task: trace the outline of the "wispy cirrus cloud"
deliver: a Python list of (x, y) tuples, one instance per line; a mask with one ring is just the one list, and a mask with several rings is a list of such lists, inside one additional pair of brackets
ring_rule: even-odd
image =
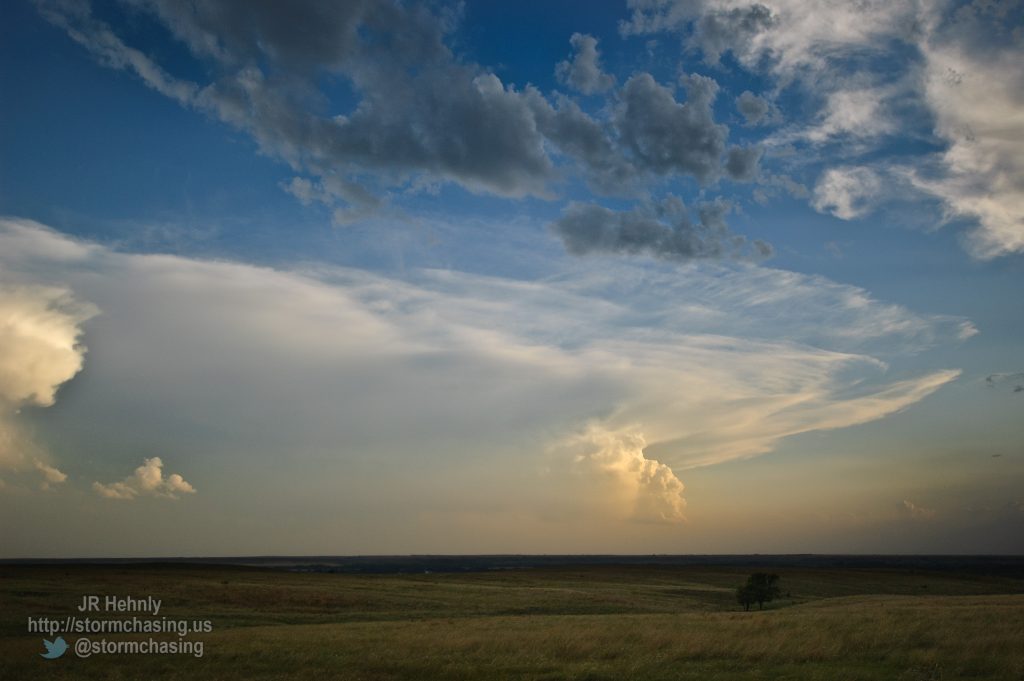
[(749, 244), (744, 237), (730, 233), (724, 218), (732, 206), (724, 202), (704, 203), (696, 207), (696, 222), (691, 217), (680, 199), (671, 196), (659, 204), (645, 203), (630, 211), (613, 211), (598, 205), (571, 203), (551, 228), (564, 244), (568, 252), (576, 255), (597, 254), (647, 254), (662, 259), (678, 261), (748, 257), (753, 260), (772, 255), (772, 247), (764, 241), (755, 240)]
[[(416, 494), (442, 493), (448, 478), (481, 462), (524, 483), (495, 491), (490, 503), (515, 508), (531, 497), (539, 510), (589, 505), (623, 519), (679, 521), (683, 508), (681, 470), (764, 454), (790, 435), (869, 422), (907, 408), (954, 379), (958, 372), (943, 369), (889, 380), (886, 367), (902, 355), (962, 337), (963, 319), (924, 316), (873, 300), (864, 291), (813, 277), (751, 265), (662, 265), (569, 260), (570, 266), (542, 280), (527, 281), (423, 269), (398, 278), (354, 269), (319, 266), (290, 271), (169, 256), (136, 255), (71, 241), (33, 222), (8, 220), (0, 223), (0, 264), (25, 286), (60, 275), (71, 289), (109, 312), (95, 320), (94, 372), (63, 410), (91, 427), (114, 414), (130, 415), (133, 438), (105, 435), (127, 452), (141, 432), (188, 431), (191, 451), (217, 452), (234, 466), (286, 457), (298, 472), (323, 460), (373, 460), (381, 487), (402, 495), (405, 468), (417, 468)], [(113, 497), (186, 492), (184, 480), (149, 475), (160, 467), (154, 457), (142, 473), (119, 483), (98, 484), (97, 493)], [(146, 384), (146, 407), (140, 408), (124, 385)], [(615, 484), (617, 503), (604, 503), (608, 484)], [(542, 485), (525, 471), (548, 469)], [(577, 443), (572, 452), (551, 447), (568, 439)]]

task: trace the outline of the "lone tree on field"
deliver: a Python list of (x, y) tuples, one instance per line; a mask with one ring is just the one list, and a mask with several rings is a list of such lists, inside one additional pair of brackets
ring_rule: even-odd
[(752, 589), (749, 584), (738, 586), (736, 591), (737, 601), (743, 606), (745, 611), (749, 610), (751, 604), (756, 600)]
[(763, 603), (772, 601), (780, 595), (780, 590), (778, 586), (779, 576), (775, 574), (761, 573), (754, 573), (748, 577), (747, 583), (737, 588), (737, 600), (747, 611), (754, 602), (758, 603), (759, 609), (763, 609)]

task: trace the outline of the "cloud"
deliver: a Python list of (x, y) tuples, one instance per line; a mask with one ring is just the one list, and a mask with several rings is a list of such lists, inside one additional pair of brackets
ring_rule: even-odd
[(729, 150), (724, 168), (729, 177), (738, 181), (752, 181), (758, 178), (759, 172), (759, 163), (763, 153), (763, 149), (756, 147), (733, 147)]
[(34, 405), (46, 407), (54, 404), (58, 387), (70, 379), (81, 370), (86, 349), (79, 342), (81, 332), (80, 324), (97, 313), (93, 306), (78, 303), (66, 288), (30, 285), (0, 285), (0, 347), (4, 348), (0, 360), (0, 399), (8, 405)]
[[(443, 43), (452, 17), (431, 14), (425, 7), (406, 7), (384, 0), (369, 0), (331, 7), (309, 0), (289, 4), (287, 11), (263, 3), (257, 7), (239, 0), (213, 0), (188, 9), (175, 2), (141, 1), (136, 5), (158, 19), (200, 59), (212, 65), (216, 78), (207, 85), (176, 79), (118, 37), (110, 27), (90, 14), (89, 6), (39, 0), (40, 12), (110, 67), (131, 70), (157, 91), (250, 133), (263, 151), (317, 176), (376, 173), (379, 179), (399, 186), (417, 172), (457, 182), (469, 188), (505, 196), (544, 195), (552, 167), (523, 96), (480, 67), (460, 62)], [(356, 107), (342, 116), (325, 117), (316, 112), (326, 98), (317, 93), (316, 79), (323, 71), (345, 77), (360, 96)]]
[(736, 98), (735, 102), (737, 109), (746, 119), (746, 124), (751, 126), (769, 123), (778, 117), (778, 111), (772, 103), (765, 99), (756, 95), (749, 91), (745, 91)]
[(91, 52), (101, 63), (110, 68), (133, 71), (148, 87), (183, 104), (192, 103), (199, 89), (195, 84), (174, 78), (140, 51), (127, 45), (103, 22), (93, 17), (89, 5), (85, 3), (66, 2), (59, 0), (37, 0), (36, 4), (43, 17), (65, 31), (75, 41)]
[(828, 212), (844, 220), (850, 220), (861, 217), (871, 211), (882, 190), (882, 182), (878, 174), (870, 168), (848, 166), (828, 169), (819, 179), (813, 191), (812, 205), (818, 211), (824, 213)]
[[(251, 134), (262, 151), (290, 163), (310, 189), (292, 181), (282, 186), (302, 200), (326, 203), (339, 225), (361, 220), (384, 208), (381, 191), (413, 188), (425, 182), (452, 181), (472, 191), (511, 197), (553, 197), (552, 186), (565, 177), (555, 148), (578, 165), (594, 192), (638, 195), (640, 181), (673, 175), (691, 176), (705, 186), (724, 176), (747, 182), (757, 177), (753, 147), (727, 149), (728, 128), (715, 121), (711, 106), (719, 89), (714, 80), (693, 74), (682, 78), (686, 102), (647, 73), (636, 73), (618, 90), (600, 66), (595, 38), (574, 33), (574, 58), (558, 65), (559, 78), (586, 93), (610, 92), (610, 116), (594, 118), (558, 92), (550, 101), (529, 85), (519, 90), (480, 65), (459, 58), (446, 44), (458, 21), (458, 11), (372, 0), (329, 6), (310, 0), (289, 4), (289, 10), (237, 0), (211, 0), (191, 8), (169, 0), (133, 0), (133, 5), (161, 22), (209, 69), (209, 83), (181, 79), (129, 44), (84, 4), (37, 0), (41, 13), (107, 66), (133, 72), (155, 91)], [(920, 191), (941, 201), (948, 219), (964, 219), (977, 225), (966, 240), (971, 253), (983, 259), (1024, 251), (1023, 133), (1019, 63), (1024, 51), (1004, 3), (977, 2), (954, 8), (942, 3), (837, 2), (709, 0), (633, 1), (631, 18), (620, 26), (625, 36), (672, 31), (713, 64), (729, 52), (744, 69), (774, 78), (772, 98), (795, 82), (802, 107), (813, 112), (811, 122), (795, 124), (762, 141), (762, 146), (827, 147), (842, 158), (839, 171), (878, 149), (879, 140), (899, 132), (902, 139), (922, 137), (921, 120), (935, 120), (934, 136), (947, 147), (939, 153), (923, 151), (901, 158), (902, 175)], [(767, 122), (776, 114), (767, 100), (745, 91), (736, 102), (750, 125)], [(322, 86), (324, 73), (342, 80), (353, 89), (355, 102), (336, 112)], [(801, 153), (801, 163), (835, 162)], [(759, 187), (757, 199), (766, 200), (770, 193)], [(837, 204), (836, 213), (858, 214)]]
[[(647, 2), (634, 0), (632, 18), (621, 26), (624, 35), (677, 32), (691, 49), (699, 50), (713, 63), (728, 51), (749, 71), (773, 76), (778, 90), (797, 82), (809, 102), (822, 101), (814, 123), (797, 125), (769, 140), (774, 145), (802, 140), (813, 145), (841, 143), (838, 153), (851, 157), (875, 151), (877, 138), (899, 132), (903, 138), (924, 137), (920, 121), (934, 121), (934, 135), (946, 148), (938, 153), (925, 151), (899, 159), (904, 175), (917, 189), (943, 202), (947, 219), (964, 219), (976, 225), (965, 240), (970, 253), (983, 260), (1024, 251), (1024, 117), (1024, 78), (1019, 65), (1024, 56), (1024, 39), (1011, 18), (1020, 10), (1014, 2), (918, 3), (870, 1), (859, 3), (766, 0), (752, 4), (730, 0)], [(757, 116), (756, 101), (748, 100), (753, 112)], [(860, 211), (838, 208), (852, 216)]]
[(997, 373), (986, 376), (985, 381), (986, 385), (992, 388), (1000, 387), (1004, 385), (1010, 385), (1013, 393), (1024, 393), (1024, 372), (1017, 372), (1013, 373)]
[(933, 519), (938, 513), (933, 509), (918, 506), (910, 501), (904, 500), (900, 507), (902, 513), (911, 518), (917, 520), (926, 520)]
[[(761, 455), (774, 449), (781, 439), (806, 432), (836, 429), (866, 423), (895, 413), (921, 400), (958, 377), (959, 371), (941, 371), (864, 390), (850, 383), (849, 375), (868, 370), (872, 363), (868, 358), (811, 350), (799, 351), (784, 345), (751, 343), (713, 337), (689, 339), (685, 346), (660, 349), (672, 361), (659, 367), (635, 366), (637, 383), (646, 383), (646, 391), (608, 423), (609, 428), (643, 418), (644, 434), (652, 441), (646, 452), (677, 471)], [(736, 365), (730, 369), (719, 364), (728, 356)], [(710, 392), (718, 396), (710, 402), (704, 399)]]
[(756, 176), (761, 152), (753, 148), (732, 147), (726, 155), (727, 126), (715, 122), (712, 107), (719, 88), (714, 80), (700, 75), (684, 75), (679, 81), (687, 94), (685, 102), (677, 102), (673, 88), (658, 83), (650, 73), (635, 73), (615, 94), (610, 120), (602, 120), (585, 113), (576, 102), (563, 95), (556, 95), (554, 107), (535, 88), (527, 88), (525, 94), (533, 111), (539, 131), (564, 154), (580, 163), (593, 190), (603, 194), (635, 194), (641, 180), (668, 176), (691, 176), (702, 184), (711, 184), (724, 175), (745, 182)]
[(571, 438), (564, 446), (578, 450), (574, 458), (576, 467), (614, 478), (630, 519), (645, 522), (677, 523), (685, 520), (684, 486), (669, 467), (644, 455), (645, 440), (642, 433), (635, 428), (627, 428), (617, 432), (610, 432), (599, 424), (591, 423), (580, 433)]
[(560, 82), (586, 95), (590, 95), (605, 92), (613, 87), (615, 83), (614, 77), (602, 71), (600, 63), (600, 56), (597, 49), (597, 40), (592, 36), (578, 33), (574, 33), (571, 37), (570, 41), (575, 52), (571, 61), (564, 61), (559, 63), (556, 68), (556, 75)]
[[(1024, 251), (1024, 95), (1024, 76), (1019, 66), (1024, 57), (1024, 40), (1001, 15), (987, 13), (981, 3), (975, 3), (964, 8), (950, 26), (934, 30), (920, 45), (926, 61), (924, 77), (924, 97), (935, 118), (935, 133), (949, 145), (939, 156), (939, 169), (933, 172), (927, 167), (911, 169), (910, 178), (918, 188), (940, 198), (950, 216), (974, 220), (978, 226), (969, 234), (968, 246), (975, 256), (986, 259)], [(991, 11), (1001, 6), (993, 3)]]
[(769, 8), (759, 4), (752, 4), (747, 7), (738, 7), (726, 10), (706, 13), (698, 19), (695, 29), (695, 39), (700, 46), (708, 62), (714, 64), (718, 63), (723, 52), (732, 49), (735, 42), (752, 40), (760, 33), (772, 26), (776, 22)]
[(577, 103), (564, 96), (556, 98), (556, 109), (534, 89), (529, 89), (527, 94), (537, 122), (538, 130), (564, 154), (578, 161), (583, 167), (589, 183), (594, 190), (603, 194), (631, 193), (642, 176), (640, 169), (624, 155), (608, 125), (584, 113)]
[(568, 252), (575, 255), (583, 255), (599, 253), (647, 254), (667, 260), (685, 260), (705, 258), (764, 257), (771, 254), (771, 247), (760, 240), (748, 245), (743, 237), (731, 234), (725, 224), (724, 217), (730, 206), (722, 201), (702, 204), (697, 209), (699, 221), (695, 223), (690, 220), (681, 202), (671, 198), (660, 204), (645, 204), (636, 209), (626, 212), (615, 211), (593, 204), (572, 203), (550, 227), (561, 238)]
[(707, 60), (716, 63), (724, 52), (731, 52), (742, 65), (751, 70), (764, 69), (784, 78), (821, 76), (828, 62), (866, 51), (883, 52), (894, 41), (912, 36), (917, 28), (915, 7), (910, 3), (892, 3), (881, 0), (867, 0), (856, 5), (842, 2), (809, 2), (805, 0), (765, 0), (758, 2), (731, 0), (670, 0), (665, 3), (630, 0), (633, 16), (619, 27), (626, 36), (669, 31), (691, 36), (693, 47), (702, 51)]
[[(14, 283), (0, 279), (0, 468), (17, 473), (34, 472), (41, 476), (43, 489), (64, 482), (67, 476), (47, 462), (47, 454), (19, 422), (19, 410), (24, 407), (48, 407), (54, 405), (58, 388), (76, 375), (82, 369), (86, 348), (79, 342), (82, 334), (81, 324), (96, 314), (96, 307), (78, 302), (67, 288), (61, 287)], [(12, 236), (8, 258), (22, 254), (23, 243), (16, 232)], [(58, 257), (75, 249), (71, 246), (55, 251)]]
[[(457, 22), (457, 12), (380, 0), (364, 0), (335, 7), (307, 0), (289, 5), (288, 11), (238, 0), (210, 0), (190, 9), (166, 0), (134, 0), (134, 6), (160, 21), (212, 73), (209, 82), (193, 82), (176, 77), (134, 47), (90, 11), (88, 4), (71, 5), (53, 0), (37, 0), (41, 13), (111, 68), (131, 71), (156, 90), (251, 135), (263, 153), (285, 160), (299, 175), (280, 186), (304, 203), (321, 203), (331, 208), (336, 223), (346, 224), (372, 216), (387, 206), (379, 194), (390, 189), (411, 190), (425, 182), (452, 181), (469, 190), (507, 197), (553, 197), (552, 186), (565, 178), (565, 171), (580, 170), (594, 191), (604, 194), (638, 194), (640, 181), (680, 174), (709, 185), (723, 175), (747, 182), (756, 176), (757, 151), (735, 147), (726, 154), (727, 127), (714, 121), (712, 105), (719, 87), (711, 78), (691, 74), (680, 79), (687, 101), (677, 102), (672, 88), (658, 84), (649, 73), (637, 73), (614, 93), (615, 80), (601, 69), (596, 39), (583, 33), (572, 35), (573, 59), (557, 65), (558, 78), (575, 90), (587, 94), (608, 93), (612, 106), (593, 117), (565, 94), (555, 92), (548, 99), (531, 85), (518, 89), (480, 65), (459, 58), (445, 43)], [(355, 101), (339, 112), (322, 86), (325, 73), (350, 85)]]
[(162, 469), (163, 463), (159, 457), (146, 458), (142, 465), (135, 469), (134, 473), (122, 481), (105, 484), (94, 482), (93, 489), (97, 494), (105, 498), (120, 500), (132, 500), (142, 496), (151, 496), (172, 499), (177, 499), (179, 494), (194, 494), (196, 490), (178, 474), (172, 474), (164, 478)]
[(337, 205), (340, 198), (343, 207), (336, 208), (333, 215), (334, 224), (345, 225), (375, 214), (383, 205), (383, 201), (369, 192), (360, 185), (333, 174), (327, 174), (317, 181), (302, 177), (294, 177), (281, 185), (284, 190), (295, 197), (304, 205), (319, 203), (330, 207)]
[(890, 87), (851, 87), (847, 89), (839, 89), (828, 94), (824, 109), (818, 114), (819, 122), (797, 132), (797, 136), (818, 144), (825, 143), (844, 136), (859, 140), (877, 137), (894, 131), (895, 123), (885, 110), (886, 103), (896, 96), (895, 88)]
[(719, 176), (728, 128), (714, 121), (711, 107), (719, 89), (713, 79), (697, 75), (683, 76), (680, 80), (687, 92), (687, 102), (678, 103), (671, 90), (657, 83), (650, 74), (642, 73), (633, 76), (625, 83), (619, 95), (620, 101), (616, 114), (615, 123), (624, 144), (631, 152), (634, 163), (657, 174), (679, 173), (693, 175), (700, 183), (709, 183)]
[[(78, 298), (95, 301), (107, 313), (93, 320), (89, 380), (62, 401), (61, 418), (37, 420), (55, 430), (53, 438), (110, 457), (172, 434), (190, 451), (206, 451), (218, 467), (252, 469), (244, 495), (276, 498), (282, 485), (297, 485), (314, 497), (328, 493), (310, 481), (332, 481), (325, 503), (386, 503), (403, 510), (463, 503), (543, 515), (553, 509), (602, 507), (611, 493), (621, 518), (673, 520), (682, 513), (680, 470), (768, 453), (788, 436), (874, 421), (915, 404), (957, 377), (953, 369), (888, 376), (888, 364), (937, 344), (956, 342), (966, 319), (922, 315), (874, 300), (865, 291), (823, 279), (744, 263), (563, 259), (555, 271), (531, 281), (436, 270), (414, 270), (399, 276), (322, 265), (286, 270), (162, 255), (137, 255), (72, 241), (35, 223), (3, 219), (0, 223), (0, 265), (11, 279), (43, 281), (59, 276)], [(133, 477), (95, 486), (97, 493), (119, 498), (187, 492), (183, 479), (163, 475), (158, 460), (150, 458)], [(590, 439), (571, 452), (551, 446), (589, 432)], [(545, 485), (532, 471), (552, 469)], [(714, 220), (715, 205), (702, 220)]]
[(44, 490), (50, 489), (50, 485), (60, 484), (66, 481), (67, 475), (58, 469), (50, 465), (44, 463), (40, 461), (35, 461), (35, 467), (41, 475), (43, 479), (40, 487)]

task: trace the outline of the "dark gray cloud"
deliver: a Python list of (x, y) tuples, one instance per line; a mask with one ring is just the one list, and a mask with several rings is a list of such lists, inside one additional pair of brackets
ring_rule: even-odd
[(645, 204), (631, 211), (614, 211), (595, 204), (572, 203), (550, 227), (561, 238), (568, 252), (577, 255), (600, 254), (646, 254), (666, 260), (683, 260), (732, 257), (766, 257), (772, 254), (771, 245), (759, 240), (748, 244), (744, 237), (730, 233), (724, 219), (732, 206), (722, 199), (697, 206), (697, 222), (693, 221), (679, 198), (671, 197), (660, 204)]
[(990, 387), (995, 388), (999, 387), (1001, 388), (1009, 386), (1011, 392), (1015, 394), (1024, 393), (1024, 372), (1018, 372), (1014, 373), (999, 373), (988, 375), (985, 379), (986, 384)]
[(776, 117), (777, 111), (769, 101), (748, 91), (745, 91), (735, 99), (737, 110), (745, 117), (747, 125), (757, 125), (769, 122)]
[(649, 73), (639, 73), (630, 78), (620, 91), (620, 103), (615, 115), (615, 123), (623, 143), (629, 150), (636, 164), (657, 174), (679, 173), (692, 175), (703, 184), (713, 181), (719, 176), (728, 132), (727, 126), (715, 123), (711, 108), (719, 88), (713, 79), (697, 75), (684, 76), (680, 80), (687, 93), (686, 103), (677, 102), (671, 90), (657, 83)]
[(506, 86), (493, 74), (474, 75), (468, 67), (450, 64), (419, 75), (414, 81), (404, 73), (385, 90), (368, 92), (355, 113), (346, 120), (338, 122), (338, 131), (329, 142), (331, 155), (366, 166), (390, 169), (423, 171), (453, 179), (468, 187), (510, 196), (529, 194), (542, 195), (552, 175), (552, 164), (543, 147), (543, 138), (537, 129), (531, 109), (522, 94)]
[(758, 178), (759, 170), (759, 163), (764, 151), (759, 147), (731, 147), (727, 155), (727, 159), (724, 168), (730, 178), (740, 181), (752, 181)]
[[(292, 149), (304, 153), (310, 168), (368, 168), (397, 174), (399, 182), (409, 173), (427, 173), (451, 179), (469, 187), (506, 195), (542, 194), (553, 169), (522, 94), (504, 86), (496, 76), (456, 60), (444, 44), (445, 22), (420, 7), (406, 8), (384, 0), (346, 5), (314, 32), (318, 36), (308, 44), (292, 41), (293, 31), (301, 33), (308, 22), (319, 23), (319, 9), (298, 13), (294, 29), (279, 34), (259, 22), (287, 21), (270, 10), (248, 21), (236, 19), (234, 11), (216, 17), (223, 20), (205, 34), (197, 24), (174, 23), (183, 36), (203, 35), (211, 39), (227, 34), (233, 58), (262, 56), (286, 69), (319, 67), (346, 75), (363, 98), (350, 114), (327, 119), (310, 113), (301, 93), (290, 97), (270, 79), (254, 76), (251, 64), (209, 92), (212, 106), (222, 112), (226, 108), (251, 114), (242, 124), (263, 142), (274, 141), (290, 158)], [(216, 4), (247, 8), (249, 4), (223, 0)]]
[(600, 57), (597, 47), (597, 40), (592, 36), (578, 33), (574, 33), (570, 40), (574, 53), (571, 61), (564, 61), (559, 63), (556, 68), (556, 76), (561, 83), (584, 94), (589, 95), (608, 91), (615, 85), (615, 78), (603, 71), (600, 64)]
[(152, 12), (197, 55), (211, 58), (226, 67), (240, 67), (264, 61), (273, 68), (306, 73), (321, 70), (343, 73), (367, 58), (386, 56), (406, 63), (444, 59), (449, 55), (442, 39), (449, 26), (444, 18), (430, 13), (424, 6), (406, 5), (386, 0), (348, 0), (339, 4), (318, 0), (197, 0), (193, 2), (174, 0), (121, 0), (129, 4)]
[[(612, 77), (602, 71), (594, 37), (573, 34), (574, 57), (557, 68), (561, 80), (583, 93), (608, 92), (608, 106), (596, 115), (587, 113), (567, 95), (556, 92), (546, 96), (530, 85), (517, 90), (480, 66), (460, 60), (445, 44), (458, 18), (430, 5), (408, 5), (388, 0), (359, 0), (338, 4), (304, 0), (284, 4), (267, 0), (120, 0), (157, 18), (210, 69), (210, 82), (191, 82), (169, 73), (91, 14), (88, 3), (36, 0), (43, 14), (109, 66), (135, 72), (149, 87), (250, 134), (262, 152), (287, 161), (298, 176), (281, 186), (301, 201), (322, 203), (332, 208), (337, 222), (351, 222), (386, 207), (373, 193), (412, 185), (422, 179), (454, 181), (467, 189), (512, 197), (552, 195), (552, 185), (569, 171), (581, 173), (597, 194), (638, 195), (649, 180), (689, 175), (705, 186), (724, 176), (746, 181), (757, 177), (760, 151), (752, 148), (727, 148), (728, 127), (715, 122), (712, 109), (719, 87), (713, 79), (693, 74), (679, 78), (686, 97), (678, 102), (675, 89), (658, 83), (649, 73), (636, 73), (617, 91)], [(321, 88), (326, 76), (349, 85), (354, 101), (341, 113)]]
[[(190, 4), (166, 0), (121, 0), (156, 17), (199, 58), (212, 65), (214, 78), (208, 85), (175, 78), (92, 16), (88, 4), (37, 0), (43, 13), (110, 66), (135, 71), (149, 86), (250, 133), (263, 152), (283, 158), (297, 170), (321, 178), (375, 173), (387, 184), (400, 185), (421, 173), (503, 196), (548, 195), (556, 168), (545, 147), (546, 141), (581, 165), (592, 187), (603, 193), (628, 191), (642, 175), (691, 175), (704, 185), (722, 176), (727, 128), (714, 122), (711, 107), (719, 88), (712, 79), (694, 75), (681, 78), (687, 101), (677, 102), (672, 90), (657, 83), (649, 73), (635, 74), (615, 96), (618, 103), (609, 121), (594, 120), (564, 95), (554, 94), (555, 107), (536, 90), (515, 90), (479, 66), (458, 60), (444, 42), (456, 19), (422, 5), (408, 6), (388, 0), (361, 0), (335, 5), (309, 0), (284, 4), (267, 0), (202, 0)], [(574, 58), (558, 66), (559, 78), (584, 94), (611, 90), (615, 80), (601, 70), (595, 38), (573, 34)], [(316, 83), (325, 72), (346, 79), (357, 97), (352, 109), (337, 115)], [(374, 203), (364, 198), (352, 203), (351, 192), (317, 192), (316, 197), (358, 210)], [(731, 155), (724, 170), (736, 178), (750, 176), (753, 156)]]
[(618, 194), (629, 193), (635, 186), (640, 176), (638, 168), (624, 156), (609, 126), (584, 113), (575, 102), (564, 96), (555, 97), (557, 108), (553, 106), (535, 90), (531, 89), (528, 94), (538, 128), (542, 134), (562, 152), (580, 163), (592, 188), (601, 194)]
[[(111, 66), (133, 70), (151, 86), (251, 133), (265, 152), (283, 157), (297, 169), (317, 174), (368, 169), (389, 175), (396, 184), (407, 180), (410, 174), (425, 173), (456, 181), (470, 188), (509, 196), (544, 195), (553, 170), (525, 97), (476, 65), (459, 62), (444, 44), (450, 18), (428, 12), (423, 6), (406, 6), (386, 0), (364, 0), (334, 5), (308, 0), (291, 3), (214, 0), (185, 4), (168, 0), (125, 0), (153, 13), (199, 57), (215, 66), (216, 79), (206, 87), (172, 78), (141, 53), (126, 45), (104, 24), (91, 16), (88, 6), (43, 0), (39, 4), (44, 14)], [(316, 76), (324, 71), (347, 78), (360, 99), (354, 109), (341, 116), (321, 115), (328, 102), (315, 85)]]

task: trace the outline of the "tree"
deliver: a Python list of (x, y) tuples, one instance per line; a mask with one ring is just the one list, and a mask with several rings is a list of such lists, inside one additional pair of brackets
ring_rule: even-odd
[(756, 599), (753, 591), (749, 584), (738, 586), (736, 591), (737, 601), (743, 606), (745, 611), (749, 611), (750, 606)]
[(779, 576), (775, 574), (763, 573), (754, 573), (749, 576), (746, 584), (737, 588), (737, 600), (747, 611), (753, 602), (758, 602), (759, 609), (763, 609), (763, 604), (771, 601), (778, 597), (781, 592), (778, 584)]

